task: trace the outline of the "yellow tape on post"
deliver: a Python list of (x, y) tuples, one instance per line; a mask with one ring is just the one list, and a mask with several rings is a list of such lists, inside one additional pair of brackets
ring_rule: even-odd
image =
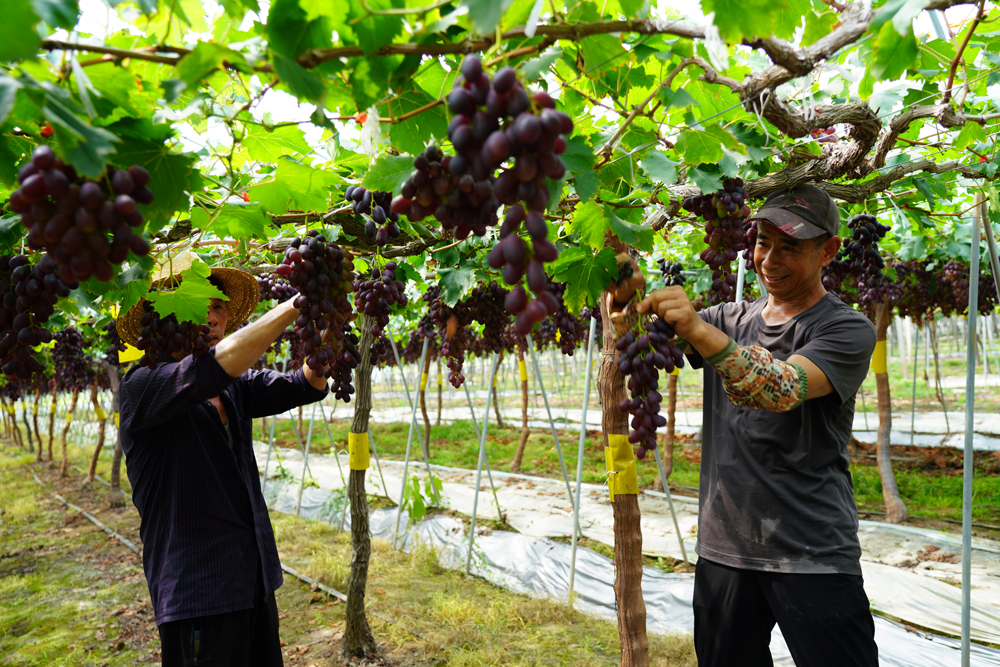
[(32, 411), (33, 416), (37, 417), (39, 410), (39, 408), (38, 404), (34, 404), (33, 409), (33, 413)]
[(116, 428), (120, 428), (120, 416), (118, 412), (114, 412), (114, 423)]
[(66, 415), (66, 424), (68, 425), (72, 422), (73, 418), (73, 413), (69, 411)]
[(363, 433), (354, 433), (352, 432), (348, 434), (349, 465), (350, 470), (367, 470), (370, 466), (370, 457), (368, 437), (367, 432)]
[(637, 471), (632, 446), (628, 441), (628, 435), (608, 434), (608, 445), (605, 450), (609, 491), (612, 503), (616, 494), (638, 495)]
[(528, 378), (525, 360), (519, 360), (518, 363), (520, 378), (520, 382), (527, 382)]
[(98, 421), (103, 421), (106, 419), (106, 415), (103, 410), (101, 406), (97, 405), (95, 410)]
[(680, 367), (676, 366), (675, 366), (673, 370), (668, 374), (670, 375), (679, 376), (680, 372)]
[(427, 383), (428, 377), (428, 373), (422, 373), (420, 388), (421, 391), (425, 390)]
[(561, 338), (561, 332), (558, 328), (555, 335), (555, 340), (557, 343), (560, 342)]
[(881, 341), (877, 341), (874, 352), (872, 356), (871, 367), (876, 374), (883, 374), (887, 373), (887, 341), (883, 340)]
[(442, 374), (440, 370), (438, 370), (437, 373), (437, 384), (440, 388), (442, 385)]

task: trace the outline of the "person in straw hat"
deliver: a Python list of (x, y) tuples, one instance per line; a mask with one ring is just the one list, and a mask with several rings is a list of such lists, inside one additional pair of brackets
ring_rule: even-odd
[[(211, 299), (208, 316), (213, 348), (196, 358), (189, 354), (161, 355), (157, 368), (137, 367), (127, 371), (120, 388), (120, 434), (135, 505), (141, 516), (140, 535), (144, 545), (143, 564), (162, 644), (162, 665), (274, 666), (283, 664), (274, 591), (284, 582), (252, 445), (252, 418), (281, 413), (322, 399), (328, 394), (324, 375), (306, 367), (290, 373), (250, 370), (270, 345), (299, 315), (289, 299), (254, 322), (236, 331), (252, 314), (260, 294), (254, 277), (237, 269), (213, 268), (209, 279), (228, 299)], [(143, 311), (140, 303), (118, 319), (118, 331), (126, 342), (134, 346), (141, 330), (139, 323)], [(180, 255), (154, 274), (154, 286), (191, 265), (190, 256)]]

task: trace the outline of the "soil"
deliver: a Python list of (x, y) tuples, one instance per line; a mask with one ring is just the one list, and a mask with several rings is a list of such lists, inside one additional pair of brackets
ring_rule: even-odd
[[(931, 447), (906, 446), (890, 445), (890, 452), (894, 469), (937, 473), (949, 476), (961, 476), (963, 468), (964, 452), (961, 448), (947, 446)], [(974, 456), (974, 467), (977, 475), (992, 476), (1000, 476), (1000, 451), (975, 451)], [(876, 466), (876, 444), (863, 442), (852, 437), (848, 450), (854, 464)]]

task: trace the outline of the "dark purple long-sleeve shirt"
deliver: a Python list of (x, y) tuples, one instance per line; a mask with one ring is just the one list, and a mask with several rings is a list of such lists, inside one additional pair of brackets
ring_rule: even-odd
[[(157, 624), (252, 608), (259, 563), (268, 595), (284, 582), (272, 529), (260, 486), (258, 469), (252, 447), (251, 418), (275, 414), (322, 399), (327, 391), (312, 388), (301, 371), (288, 374), (250, 370), (234, 380), (218, 363), (212, 351), (196, 359), (190, 356), (179, 362), (163, 362), (154, 370), (133, 367), (120, 383), (120, 434), (135, 505), (141, 516), (140, 534), (143, 542), (143, 563)], [(216, 407), (208, 400), (217, 395), (223, 403), (232, 434), (233, 448)]]

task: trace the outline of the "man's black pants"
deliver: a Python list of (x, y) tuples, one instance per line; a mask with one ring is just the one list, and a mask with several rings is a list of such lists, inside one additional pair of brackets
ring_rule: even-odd
[(878, 667), (878, 656), (874, 636), (874, 624), (861, 576), (841, 574), (788, 574), (737, 569), (699, 558), (697, 563), (693, 604), (695, 620), (695, 647), (700, 667), (769, 667), (773, 664), (769, 648), (772, 629), (777, 621), (797, 667)]
[(283, 661), (279, 635), (278, 615), (274, 592), (265, 600), (262, 574), (259, 569), (253, 608), (229, 613), (167, 622), (159, 626), (163, 667), (282, 667)]

